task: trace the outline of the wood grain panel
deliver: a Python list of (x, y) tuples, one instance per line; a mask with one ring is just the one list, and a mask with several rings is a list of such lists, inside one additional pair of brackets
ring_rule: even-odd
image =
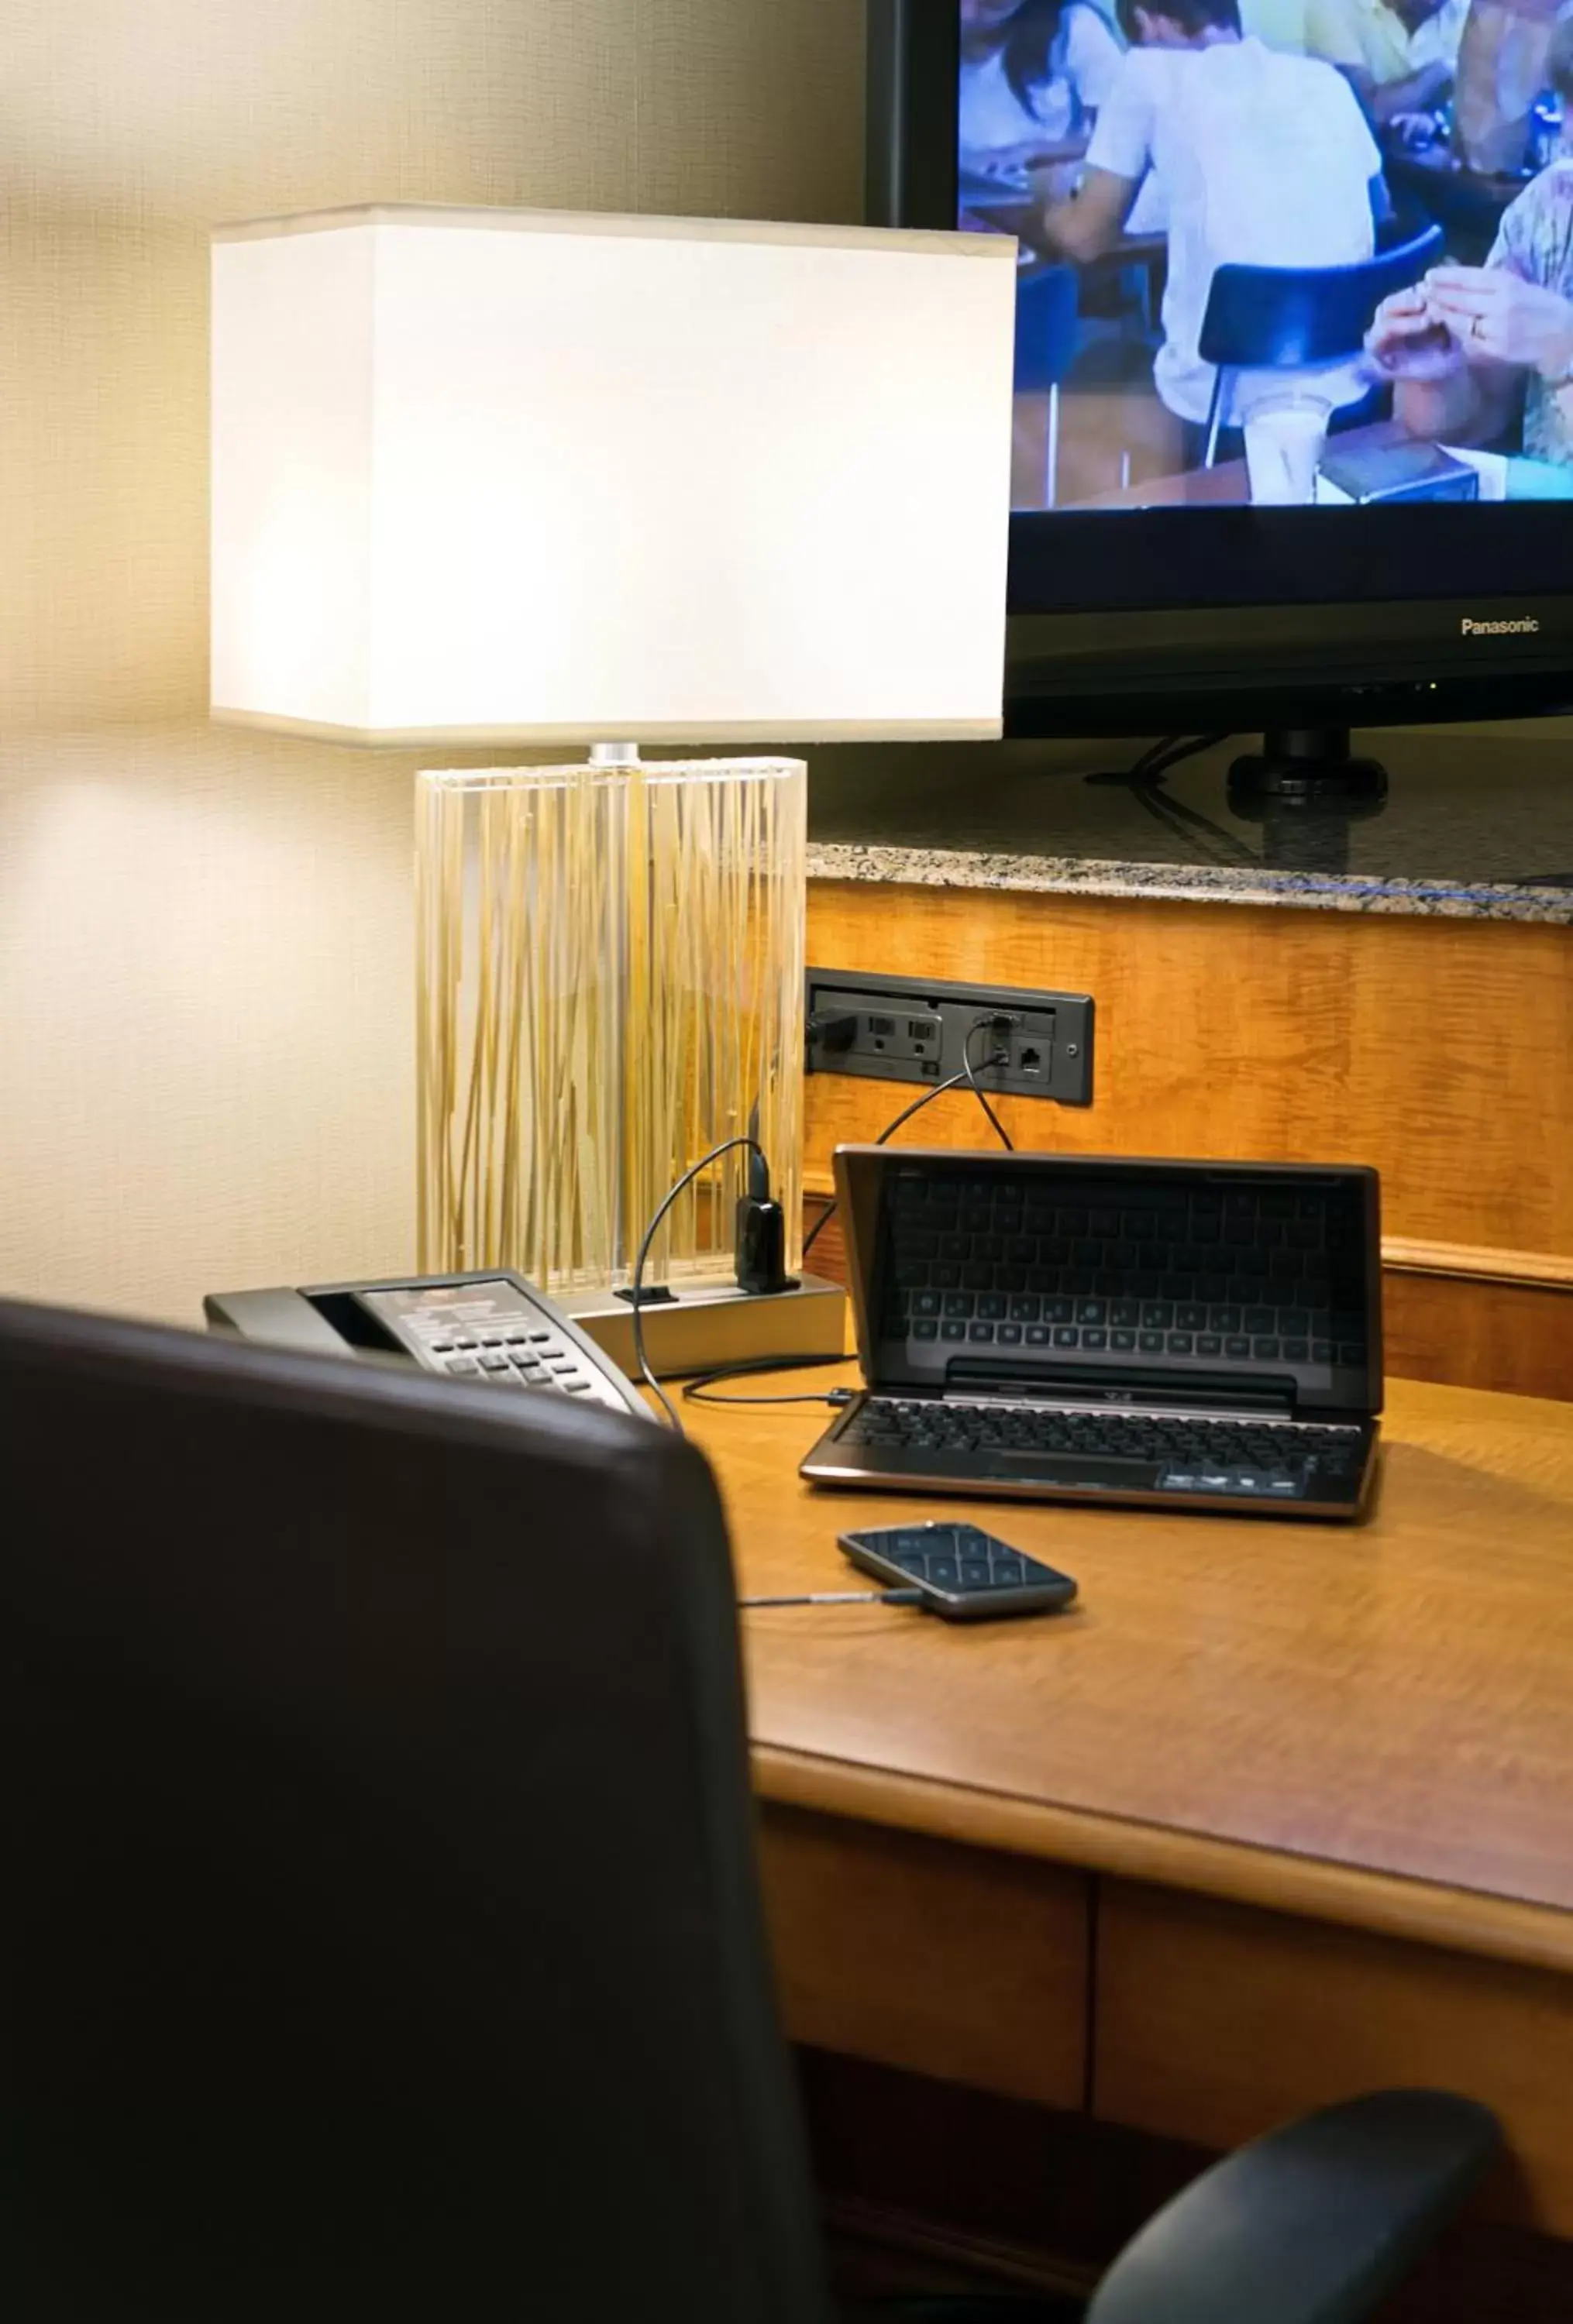
[[(1062, 1109), (1037, 1100), (1000, 1101), (1006, 1124), (1022, 1146), (1078, 1151), (1364, 1161), (1383, 1171), (1386, 1231), (1420, 1240), (1573, 1256), (1573, 932), (1555, 927), (819, 881), (809, 893), (809, 957), (816, 967), (897, 973), (918, 962), (920, 976), (1089, 991), (1096, 1003), (1096, 1091), (1089, 1110)], [(874, 1137), (892, 1113), (890, 1084), (816, 1074), (808, 1083), (809, 1163), (822, 1169), (837, 1140)], [(959, 1092), (939, 1100), (921, 1116), (923, 1142), (972, 1146), (989, 1142), (975, 1102)]]
[(787, 2030), (794, 2040), (883, 2065), (909, 2069), (1057, 2107), (1079, 2107), (1085, 2095), (1087, 1993), (1087, 1881), (1076, 1874), (1038, 1863), (775, 1806), (763, 1812), (760, 1861)]
[(1573, 1257), (1497, 1248), (1473, 1248), (1467, 1245), (1428, 1243), (1389, 1235), (1383, 1239), (1383, 1262), (1395, 1271), (1573, 1292)]
[(1389, 1374), (1538, 1397), (1573, 1399), (1573, 1291), (1468, 1277), (1426, 1274), (1389, 1268), (1383, 1277), (1386, 1367)]
[(1215, 2147), (1233, 2147), (1291, 2115), (1374, 2088), (1403, 2085), (1452, 2088), (1492, 2105), (1504, 2123), (1512, 2162), (1488, 2190), (1493, 2212), (1567, 2237), (1573, 2228), (1573, 1978), (1497, 1963), (1116, 1881), (1103, 1885), (1098, 1918), (1093, 2111), (1109, 2121)]
[[(844, 1285), (848, 1281), (846, 1243), (842, 1225), (828, 1196), (816, 1193), (806, 1196), (804, 1206), (805, 1232), (819, 1228), (805, 1263), (814, 1273)], [(833, 1214), (819, 1226), (826, 1212), (831, 1211)]]

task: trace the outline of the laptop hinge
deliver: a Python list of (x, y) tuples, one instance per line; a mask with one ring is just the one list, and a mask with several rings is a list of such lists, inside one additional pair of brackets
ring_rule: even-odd
[(1035, 1403), (1096, 1404), (1116, 1408), (1131, 1406), (1194, 1410), (1200, 1405), (1215, 1410), (1291, 1415), (1299, 1409), (1293, 1386), (1244, 1388), (1236, 1379), (1195, 1375), (1178, 1384), (1170, 1374), (1161, 1381), (1131, 1376), (1112, 1382), (1106, 1372), (1078, 1376), (1062, 1370), (1049, 1379), (1040, 1375), (1004, 1375), (992, 1369), (954, 1363), (947, 1374), (946, 1391), (982, 1399)]

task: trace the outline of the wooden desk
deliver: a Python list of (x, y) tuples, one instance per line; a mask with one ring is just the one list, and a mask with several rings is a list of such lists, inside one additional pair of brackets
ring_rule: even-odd
[(758, 1786), (765, 1804), (764, 1852), (790, 2024), (805, 2042), (1213, 2147), (1233, 2144), (1294, 2109), (1383, 2081), (1444, 2081), (1493, 2102), (1506, 2120), (1518, 2172), (1495, 2190), (1499, 2210), (1573, 2236), (1573, 1411), (1563, 1406), (1402, 1381), (1392, 1384), (1383, 1494), (1363, 1528), (809, 1491), (794, 1471), (821, 1422), (812, 1407), (687, 1408), (726, 1497), (743, 1593), (841, 1586), (840, 1527), (967, 1510), (1079, 1578), (1083, 1608), (1075, 1617), (960, 1631), (901, 1609), (780, 1609), (745, 1617)]

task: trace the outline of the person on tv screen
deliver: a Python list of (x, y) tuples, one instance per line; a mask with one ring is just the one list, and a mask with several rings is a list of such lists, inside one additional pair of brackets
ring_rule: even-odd
[[(1379, 373), (1394, 381), (1394, 414), (1413, 436), (1479, 446), (1510, 436), (1522, 407), (1522, 449), (1528, 457), (1561, 467), (1573, 466), (1573, 158), (1565, 150), (1508, 207), (1485, 267), (1437, 266), (1413, 289), (1393, 294), (1378, 309), (1365, 345)], [(1549, 78), (1566, 106), (1573, 106), (1573, 11), (1559, 18), (1548, 59)]]
[(1452, 150), (1467, 169), (1485, 173), (1518, 172), (1530, 156), (1535, 105), (1546, 88), (1549, 57), (1559, 13), (1554, 0), (1471, 0), (1458, 55), (1452, 130)]
[(1259, 37), (1267, 46), (1291, 53), (1304, 54), (1306, 46), (1307, 0), (1239, 0), (1243, 32)]
[(1469, 0), (1307, 0), (1306, 51), (1343, 70), (1380, 128), (1404, 115), (1432, 112), (1448, 96), (1454, 83)]
[[(1085, 262), (1106, 254), (1124, 233), (1138, 188), (1149, 169), (1165, 201), (1170, 257), (1153, 381), (1163, 404), (1182, 420), (1198, 426), (1208, 420), (1217, 373), (1198, 351), (1213, 272), (1224, 263), (1303, 269), (1359, 263), (1374, 254), (1376, 204), (1385, 202), (1379, 152), (1348, 82), (1326, 62), (1277, 51), (1242, 33), (1235, 0), (1120, 0), (1122, 24), (1133, 43), (1097, 119), (1081, 188), (1073, 198), (1049, 206), (1042, 220), (1045, 240), (1069, 259)], [(1360, 401), (1370, 384), (1357, 363), (1291, 374), (1292, 383), (1335, 407)], [(1287, 384), (1283, 372), (1239, 374), (1235, 400), (1235, 417), (1246, 410), (1258, 380)]]
[(959, 155), (963, 172), (1020, 182), (1030, 168), (1078, 154), (1121, 61), (1122, 50), (1106, 19), (1089, 0), (961, 0), (961, 64), (958, 122)]

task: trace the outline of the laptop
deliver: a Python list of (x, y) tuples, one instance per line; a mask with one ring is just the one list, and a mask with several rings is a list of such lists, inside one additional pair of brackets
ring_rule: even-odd
[(802, 1476), (818, 1485), (1044, 1498), (1327, 1519), (1360, 1517), (1374, 1487), (1383, 1385), (1378, 1174), (1369, 1168), (930, 1151), (850, 1145), (834, 1157), (865, 1386), (802, 1463)]

